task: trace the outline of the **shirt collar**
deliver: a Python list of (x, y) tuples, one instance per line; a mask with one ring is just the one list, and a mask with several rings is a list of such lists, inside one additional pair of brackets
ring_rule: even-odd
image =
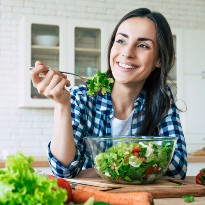
[(112, 106), (111, 95), (112, 94), (108, 93), (104, 95), (97, 95), (96, 103), (97, 101), (96, 109), (99, 110), (103, 111), (112, 110)]
[(134, 103), (134, 108), (138, 107), (136, 106), (141, 106), (141, 108), (144, 104), (145, 98), (145, 91), (143, 90), (141, 90), (140, 93), (136, 99)]

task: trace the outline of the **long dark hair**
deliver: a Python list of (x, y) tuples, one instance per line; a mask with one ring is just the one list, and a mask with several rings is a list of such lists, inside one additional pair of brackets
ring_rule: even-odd
[(143, 135), (154, 135), (158, 124), (170, 107), (170, 98), (167, 93), (167, 81), (168, 75), (170, 71), (174, 64), (175, 59), (175, 55), (173, 41), (172, 33), (169, 25), (167, 21), (163, 15), (157, 12), (152, 12), (148, 9), (144, 8), (139, 8), (141, 9), (136, 9), (132, 11), (127, 14), (119, 21), (114, 30), (111, 36), (110, 41), (108, 47), (108, 67), (107, 74), (109, 77), (113, 77), (111, 69), (109, 62), (111, 49), (113, 45), (118, 28), (121, 24), (121, 23), (130, 18), (137, 17), (146, 17), (153, 21), (155, 25), (158, 45), (159, 49), (158, 58), (159, 56), (161, 66), (160, 69), (155, 69), (149, 76), (146, 80), (143, 88), (145, 91), (145, 103), (143, 111), (144, 113), (144, 118), (140, 129), (138, 134)]

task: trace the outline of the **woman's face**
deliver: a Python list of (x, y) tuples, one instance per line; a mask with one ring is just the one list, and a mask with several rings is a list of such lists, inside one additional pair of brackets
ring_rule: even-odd
[(110, 64), (114, 78), (115, 78), (115, 82), (124, 83), (134, 83), (136, 86), (136, 82), (143, 85), (146, 79), (149, 75), (156, 67), (160, 67), (160, 61), (158, 57), (158, 46), (157, 42), (156, 31), (154, 23), (149, 19), (145, 17), (144, 18), (140, 17), (134, 17), (124, 21), (119, 27), (116, 34), (114, 43), (111, 50), (110, 57)]

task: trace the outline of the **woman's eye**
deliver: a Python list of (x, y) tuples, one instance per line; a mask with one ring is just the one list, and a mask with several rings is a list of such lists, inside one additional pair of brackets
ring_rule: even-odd
[(138, 45), (138, 47), (143, 48), (147, 48), (145, 49), (150, 48), (146, 45), (141, 43), (141, 44)]
[(117, 39), (119, 40), (116, 40), (116, 42), (121, 44), (125, 43), (125, 41), (121, 39)]

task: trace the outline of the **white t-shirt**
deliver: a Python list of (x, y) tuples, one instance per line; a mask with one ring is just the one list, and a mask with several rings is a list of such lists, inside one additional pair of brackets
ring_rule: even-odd
[(126, 120), (122, 120), (118, 119), (113, 116), (113, 118), (111, 118), (111, 132), (113, 136), (126, 135), (131, 135), (131, 130), (132, 118), (134, 110), (133, 110), (129, 116)]

